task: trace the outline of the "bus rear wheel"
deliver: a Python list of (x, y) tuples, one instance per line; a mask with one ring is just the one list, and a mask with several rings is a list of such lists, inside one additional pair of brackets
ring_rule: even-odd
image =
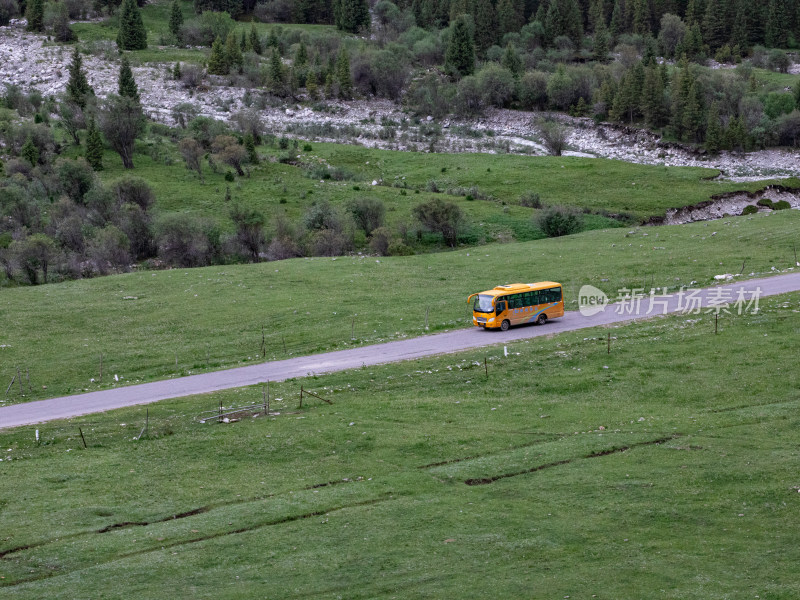
[(546, 324), (547, 320), (547, 318), (546, 314), (542, 313), (538, 316), (536, 322), (538, 325), (542, 325)]
[(507, 320), (503, 320), (501, 324), (500, 329), (503, 331), (507, 331), (510, 327), (510, 322)]

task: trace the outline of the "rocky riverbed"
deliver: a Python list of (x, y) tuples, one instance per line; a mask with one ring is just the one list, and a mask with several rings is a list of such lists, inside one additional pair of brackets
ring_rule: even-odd
[[(465, 152), (510, 152), (537, 155), (546, 154), (533, 123), (540, 113), (489, 108), (482, 117), (466, 121), (457, 119), (435, 120), (430, 117), (414, 118), (399, 105), (387, 100), (356, 100), (347, 102), (333, 101), (311, 105), (294, 103), (257, 109), (267, 129), (275, 134), (325, 141), (340, 141), (397, 150)], [(679, 144), (665, 143), (649, 131), (562, 116), (557, 117), (569, 127), (567, 155), (594, 156), (645, 164), (672, 166), (693, 166), (719, 169), (725, 178), (741, 181), (768, 178), (782, 178), (800, 175), (800, 155), (796, 151), (773, 149), (749, 153), (722, 153), (717, 156), (705, 156)], [(172, 124), (174, 106), (188, 102), (194, 104), (202, 115), (227, 121), (237, 112), (248, 108), (246, 101), (258, 94), (232, 85), (228, 78), (206, 77), (204, 85), (193, 90), (187, 89), (169, 73), (171, 65), (148, 65), (133, 68), (145, 109), (154, 120)], [(46, 37), (25, 32), (23, 19), (0, 29), (0, 86), (19, 85), (24, 89), (37, 88), (45, 97), (65, 91), (72, 48), (47, 42)], [(85, 57), (84, 64), (90, 83), (100, 97), (116, 91), (119, 63), (115, 43), (94, 43), (93, 52)]]

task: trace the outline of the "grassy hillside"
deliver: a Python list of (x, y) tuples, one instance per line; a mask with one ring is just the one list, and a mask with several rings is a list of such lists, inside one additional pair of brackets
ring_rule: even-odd
[[(714, 284), (713, 276), (722, 273), (764, 274), (792, 267), (800, 214), (792, 210), (675, 227), (616, 229), (586, 232), (575, 236), (406, 257), (379, 258), (362, 256), (289, 260), (248, 266), (224, 266), (137, 273), (51, 285), (4, 290), (0, 296), (0, 320), (11, 325), (0, 331), (0, 381), (10, 382), (17, 369), (30, 374), (31, 387), (0, 398), (8, 403), (110, 387), (118, 374), (123, 384), (170, 377), (249, 362), (282, 358), (424, 334), (425, 314), (429, 312), (429, 332), (469, 326), (466, 296), (501, 283), (549, 279), (564, 282), (568, 309), (577, 309), (576, 296), (581, 284), (592, 283), (615, 297), (619, 288), (701, 286)], [(103, 381), (97, 381), (103, 354)], [(261, 356), (262, 338), (267, 348)]]
[[(583, 598), (789, 598), (797, 595), (795, 530), (799, 527), (796, 467), (799, 374), (790, 361), (800, 349), (800, 296), (796, 294), (764, 301), (760, 314), (722, 318), (715, 337), (713, 318), (676, 316), (614, 328), (611, 355), (606, 352), (606, 330), (584, 331), (508, 345), (509, 357), (496, 348), (285, 383), (271, 388), (273, 415), (225, 425), (194, 419), (202, 411), (260, 401), (262, 389), (245, 389), (151, 405), (149, 437), (135, 441), (145, 421), (145, 407), (39, 426), (41, 445), (35, 443), (33, 426), (0, 433), (3, 534), (0, 544), (0, 589), (16, 598), (157, 597), (169, 588), (200, 598), (564, 597)], [(331, 406), (313, 398), (297, 409), (300, 384), (334, 401)], [(81, 427), (89, 448), (84, 449), (77, 429)]]

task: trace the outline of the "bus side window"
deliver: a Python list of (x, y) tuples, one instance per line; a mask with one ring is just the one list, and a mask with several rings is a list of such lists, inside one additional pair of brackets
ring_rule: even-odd
[(525, 292), (523, 295), (523, 306), (531, 306), (533, 303), (533, 292)]
[(496, 302), (496, 314), (500, 314), (505, 311), (506, 307), (506, 304), (505, 299), (498, 299)]

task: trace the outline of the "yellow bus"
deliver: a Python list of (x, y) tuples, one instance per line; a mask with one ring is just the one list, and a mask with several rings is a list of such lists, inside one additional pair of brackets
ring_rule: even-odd
[(470, 295), (467, 302), (472, 302), (473, 314), (473, 323), (477, 326), (485, 328), (498, 328), (505, 332), (510, 326), (527, 323), (545, 324), (548, 319), (562, 317), (564, 313), (563, 293), (561, 283), (546, 281), (536, 283), (524, 284), (520, 283), (498, 286), (490, 290)]

